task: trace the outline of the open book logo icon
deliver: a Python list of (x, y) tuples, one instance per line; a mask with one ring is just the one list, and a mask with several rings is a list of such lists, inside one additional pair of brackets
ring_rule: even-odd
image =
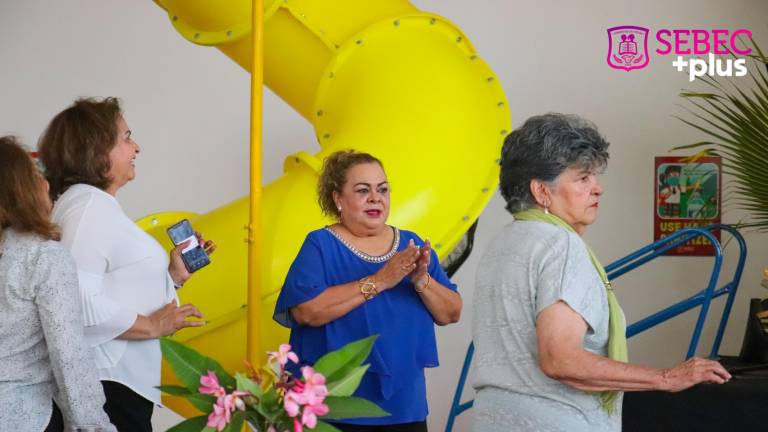
[(620, 26), (607, 29), (609, 46), (607, 60), (609, 66), (616, 69), (622, 69), (627, 71), (643, 68), (649, 64), (648, 47), (648, 39), (649, 29), (637, 26)]

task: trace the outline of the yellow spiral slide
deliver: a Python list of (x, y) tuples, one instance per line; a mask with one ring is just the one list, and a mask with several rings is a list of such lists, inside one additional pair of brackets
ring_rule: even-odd
[[(331, 222), (319, 212), (316, 196), (316, 182), (324, 157), (338, 150), (351, 148), (372, 154), (383, 160), (392, 188), (390, 223), (430, 238), (441, 260), (451, 251), (487, 205), (497, 184), (499, 149), (511, 126), (510, 113), (504, 92), (491, 69), (477, 54), (466, 36), (445, 18), (419, 11), (406, 0), (266, 0), (264, 19), (264, 82), (314, 126), (319, 151), (294, 153), (284, 161), (284, 175), (264, 188), (262, 203), (262, 264), (257, 270), (261, 282), (260, 347), (271, 350), (287, 339), (288, 331), (272, 322), (272, 311), (284, 278), (307, 233)], [(228, 370), (242, 370), (246, 344), (247, 248), (245, 227), (248, 223), (248, 201), (246, 197), (205, 214), (161, 213), (145, 217), (138, 223), (169, 248), (165, 227), (185, 217), (220, 246), (212, 262), (180, 291), (183, 301), (199, 305), (210, 324), (181, 332), (177, 338), (204, 353), (216, 357)], [(247, 70), (251, 59), (251, 2), (247, 0), (155, 0), (168, 14), (172, 26), (191, 43), (216, 47)], [(167, 399), (166, 404), (183, 415), (192, 415), (194, 409), (179, 400)], [(172, 379), (164, 368), (164, 382)]]

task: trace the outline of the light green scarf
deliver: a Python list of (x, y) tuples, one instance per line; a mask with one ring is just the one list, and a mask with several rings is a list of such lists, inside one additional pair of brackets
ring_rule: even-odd
[[(608, 357), (613, 360), (628, 363), (628, 354), (625, 323), (621, 308), (611, 286), (604, 268), (590, 247), (584, 242), (592, 263), (599, 275), (606, 289), (609, 309), (609, 322)], [(564, 221), (555, 215), (536, 209), (530, 209), (513, 214), (515, 220), (538, 221), (553, 224), (575, 233), (574, 229)], [(596, 394), (600, 401), (602, 407), (609, 415), (615, 413), (619, 391), (603, 391)]]

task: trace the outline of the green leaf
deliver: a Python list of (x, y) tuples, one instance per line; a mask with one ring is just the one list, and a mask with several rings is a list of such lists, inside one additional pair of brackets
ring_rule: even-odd
[(265, 392), (259, 404), (256, 405), (255, 410), (270, 422), (276, 422), (280, 416), (284, 413), (282, 405), (279, 402), (279, 396), (273, 386), (266, 392)]
[(319, 372), (325, 376), (327, 382), (335, 381), (340, 379), (362, 364), (368, 357), (375, 341), (379, 335), (374, 335), (369, 337), (350, 343), (338, 350), (328, 353), (319, 359), (313, 366), (316, 372)]
[(245, 413), (242, 411), (236, 411), (232, 414), (230, 423), (224, 428), (223, 432), (241, 432), (243, 425), (245, 417)]
[(236, 384), (237, 382), (237, 389), (250, 392), (254, 396), (259, 399), (261, 399), (263, 395), (263, 389), (257, 384), (252, 380), (243, 374), (238, 372), (235, 376)]
[(207, 415), (201, 415), (203, 416), (193, 417), (188, 419), (170, 428), (165, 432), (200, 432), (206, 427), (207, 423)]
[(681, 121), (713, 138), (710, 142), (703, 141), (686, 146), (678, 146), (677, 149), (702, 147), (722, 157), (723, 172), (732, 177), (724, 190), (723, 197), (724, 206), (746, 210), (750, 216), (749, 221), (738, 223), (739, 227), (754, 227), (760, 230), (768, 230), (768, 182), (765, 177), (768, 172), (768, 76), (765, 71), (765, 57), (757, 44), (751, 38), (749, 43), (759, 55), (751, 57), (750, 74), (751, 81), (727, 80), (720, 81), (715, 77), (701, 77), (710, 92), (684, 90), (680, 95), (689, 105), (685, 110), (690, 114), (689, 118), (676, 117)]
[(213, 411), (213, 406), (216, 402), (216, 398), (212, 396), (198, 393), (191, 394), (182, 396), (188, 400), (195, 407), (202, 412), (208, 414)]
[(167, 361), (182, 384), (192, 392), (196, 392), (200, 385), (200, 377), (208, 373), (208, 371), (214, 371), (218, 378), (220, 385), (230, 388), (234, 388), (236, 384), (234, 378), (225, 371), (218, 362), (206, 356), (200, 354), (193, 349), (188, 347), (183, 344), (168, 338), (160, 338), (160, 345), (163, 356)]
[[(245, 420), (250, 427), (246, 427), (245, 431), (250, 432), (254, 430), (258, 432), (267, 430), (267, 424), (263, 418), (254, 411), (247, 410), (245, 413)], [(282, 429), (278, 429), (279, 432)]]
[(278, 399), (279, 401), (279, 396), (275, 388), (271, 387), (264, 393), (263, 398), (263, 402), (266, 404), (272, 404), (277, 405)]
[(326, 384), (330, 396), (351, 396), (357, 388), (369, 365), (358, 366), (345, 376), (335, 381)]
[[(708, 141), (702, 141), (694, 143), (680, 146), (673, 147), (672, 150), (678, 150), (692, 148), (697, 148), (707, 146), (712, 146), (713, 144), (712, 142)], [(708, 153), (712, 151), (709, 149), (705, 149), (704, 151), (708, 152)]]
[(334, 420), (365, 417), (383, 417), (391, 415), (374, 403), (362, 398), (350, 396), (351, 397), (336, 397), (330, 396), (325, 398), (323, 403), (327, 405), (329, 409), (329, 413), (321, 418)]
[(309, 430), (320, 432), (343, 432), (341, 431), (335, 427), (325, 422), (318, 420), (318, 421), (315, 428), (311, 429), (305, 427), (304, 429)]
[(162, 385), (160, 386), (155, 386), (162, 392), (171, 395), (178, 396), (182, 396), (192, 394), (192, 392), (187, 388), (182, 386), (172, 385)]
[(719, 95), (711, 93), (705, 93), (689, 91), (684, 91), (680, 93), (680, 97), (691, 98), (716, 99), (718, 99), (721, 97)]

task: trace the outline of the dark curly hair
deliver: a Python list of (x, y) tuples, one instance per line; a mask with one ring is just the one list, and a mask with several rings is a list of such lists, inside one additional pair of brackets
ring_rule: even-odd
[(360, 164), (371, 163), (376, 163), (383, 168), (383, 165), (379, 159), (367, 153), (359, 152), (350, 149), (335, 152), (328, 156), (324, 161), (322, 170), (319, 177), (317, 190), (318, 194), (318, 202), (323, 214), (338, 220), (340, 217), (340, 213), (333, 198), (333, 193), (341, 194), (343, 187), (346, 182), (347, 172), (353, 167)]
[(606, 167), (609, 156), (607, 149), (609, 144), (599, 133), (594, 124), (578, 116), (555, 113), (531, 117), (520, 127), (507, 136), (502, 149), (500, 165), (500, 192), (506, 202), (506, 208), (511, 214), (533, 207), (536, 203), (530, 189), (530, 183), (533, 179), (549, 183), (553, 182), (562, 172), (571, 167), (593, 171), (601, 171)]
[(71, 186), (78, 183), (85, 183), (106, 191), (111, 181), (108, 173), (111, 167), (109, 154), (116, 144), (118, 134), (117, 121), (123, 115), (118, 98), (109, 97), (104, 99), (86, 98), (78, 99), (69, 107), (54, 117), (40, 139), (39, 152), (50, 186), (51, 197), (55, 200)]

